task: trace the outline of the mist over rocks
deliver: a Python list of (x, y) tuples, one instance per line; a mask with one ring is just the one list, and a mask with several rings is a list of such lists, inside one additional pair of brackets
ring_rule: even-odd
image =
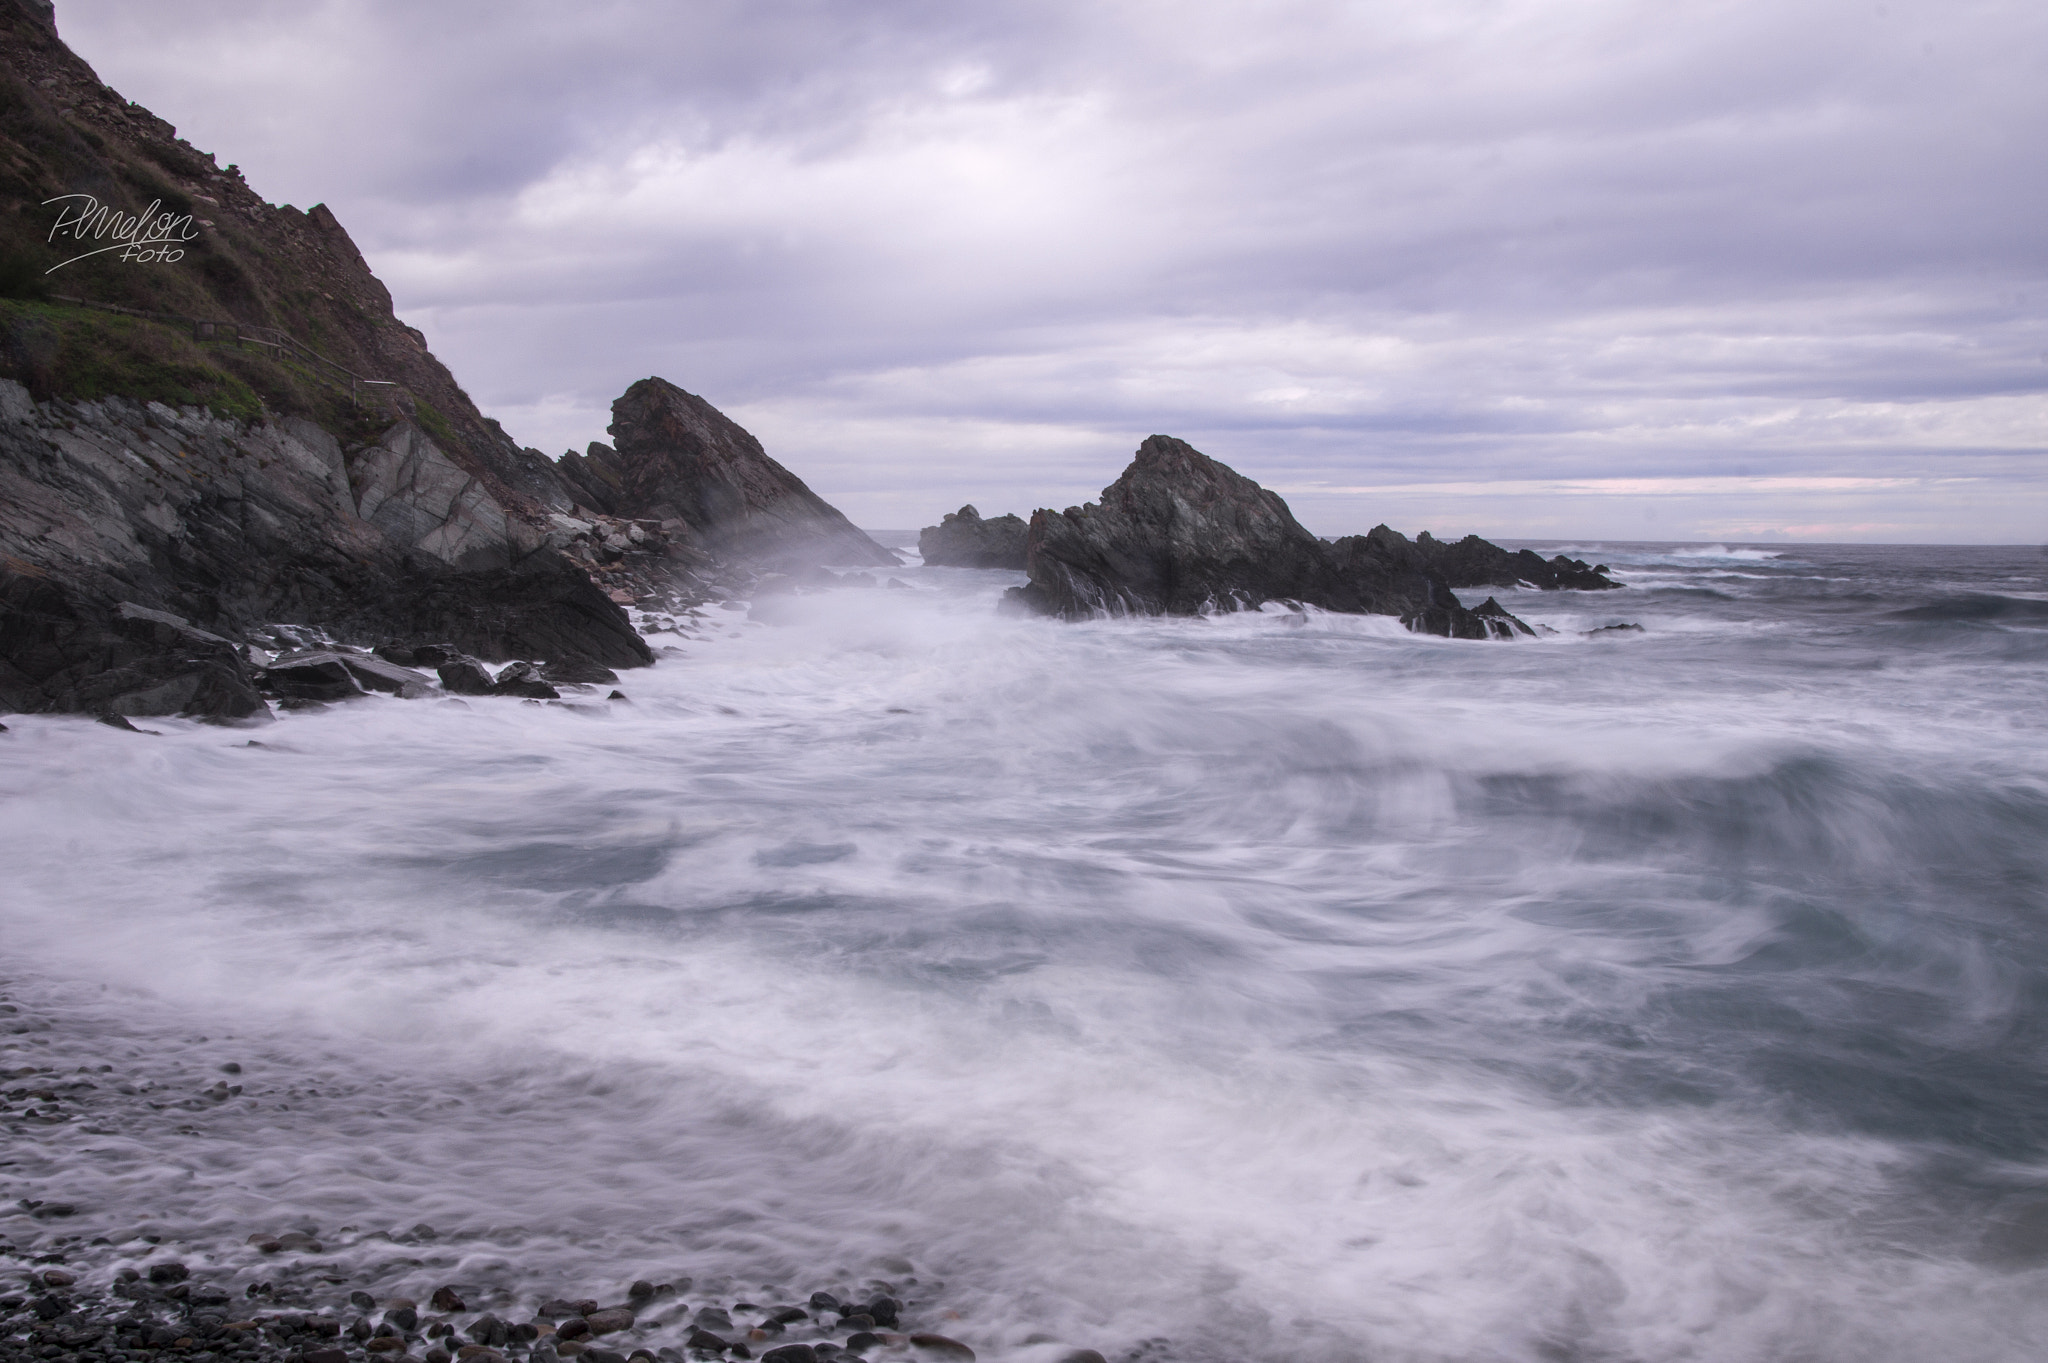
[(918, 544), (919, 554), (927, 565), (995, 569), (1025, 570), (1026, 566), (1030, 524), (1012, 513), (985, 520), (971, 503), (943, 517), (940, 524), (921, 529)]
[[(1103, 490), (1101, 503), (1033, 514), (1027, 547), (1029, 583), (1006, 594), (1006, 603), (1034, 612), (1072, 620), (1105, 615), (1191, 615), (1251, 608), (1276, 600), (1316, 605), (1336, 612), (1396, 615), (1412, 630), (1462, 639), (1508, 639), (1534, 632), (1490, 598), (1479, 612), (1462, 606), (1450, 588), (1476, 581), (1515, 585), (1525, 579), (1509, 574), (1521, 559), (1472, 536), (1458, 544), (1455, 555), (1439, 555), (1435, 539), (1411, 542), (1384, 527), (1366, 535), (1325, 542), (1299, 525), (1281, 497), (1172, 436), (1152, 435), (1117, 481)], [(1586, 565), (1544, 569), (1537, 586), (1555, 586)], [(1440, 557), (1458, 569), (1459, 581), (1449, 579)]]
[(557, 467), (564, 489), (575, 501), (615, 517), (680, 523), (699, 546), (718, 559), (735, 559), (781, 571), (812, 565), (897, 567), (898, 557), (854, 527), (848, 519), (767, 454), (756, 438), (704, 399), (657, 376), (638, 381), (613, 403), (612, 447), (593, 442), (584, 455), (566, 454)]

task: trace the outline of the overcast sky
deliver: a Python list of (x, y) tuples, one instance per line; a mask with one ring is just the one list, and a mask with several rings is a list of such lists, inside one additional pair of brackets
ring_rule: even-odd
[(486, 412), (550, 455), (604, 437), (611, 398), (650, 373), (707, 396), (861, 525), (911, 527), (970, 500), (988, 514), (1092, 499), (1150, 432), (1174, 433), (1284, 494), (1310, 528), (1332, 535), (1373, 525), (1508, 537), (2040, 542), (2048, 522), (2048, 6), (2037, 0), (1262, 0), (576, 0), (57, 0), (61, 32), (110, 85), (168, 119), (275, 202), (332, 206), (395, 297)]

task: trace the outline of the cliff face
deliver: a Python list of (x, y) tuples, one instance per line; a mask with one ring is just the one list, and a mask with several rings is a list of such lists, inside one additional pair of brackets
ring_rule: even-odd
[[(178, 139), (171, 125), (119, 97), (59, 40), (45, 4), (0, 0), (0, 528), (0, 709), (246, 715), (264, 708), (244, 645), (263, 625), (305, 625), (357, 643), (434, 644), (489, 659), (547, 659), (556, 674), (651, 662), (620, 605), (742, 591), (757, 570), (810, 563), (895, 563), (706, 401), (656, 378), (637, 383), (614, 406), (616, 447), (558, 465), (515, 444), (480, 413), (415, 331), (393, 317), (390, 298), (331, 211), (266, 204), (237, 172)], [(151, 222), (164, 250), (97, 250), (123, 240), (102, 211)]]
[(566, 455), (558, 474), (575, 501), (616, 517), (682, 523), (698, 546), (712, 555), (778, 569), (828, 564), (840, 566), (897, 566), (897, 556), (868, 537), (763, 450), (758, 440), (703, 399), (657, 377), (637, 381), (613, 405), (613, 448), (594, 443), (585, 456)]
[(204, 412), (110, 398), (90, 403), (35, 403), (20, 384), (0, 379), (0, 708), (156, 713), (184, 708), (193, 700), (167, 678), (233, 680), (191, 636), (133, 627), (135, 609), (171, 614), (228, 643), (264, 622), (309, 622), (345, 636), (443, 639), (484, 658), (590, 659), (612, 666), (642, 665), (652, 657), (613, 601), (409, 422), (397, 423), (379, 442), (347, 452), (331, 433), (302, 418), (250, 425)]

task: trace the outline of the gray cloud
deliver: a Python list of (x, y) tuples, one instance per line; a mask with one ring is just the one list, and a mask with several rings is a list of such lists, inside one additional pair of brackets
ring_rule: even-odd
[(1015, 510), (1092, 496), (1151, 430), (1177, 433), (1288, 493), (1307, 522), (1330, 532), (1392, 522), (1500, 534), (2036, 539), (2048, 504), (2039, 453), (2048, 434), (2048, 180), (2037, 164), (2048, 117), (2048, 13), (2024, 3), (1557, 3), (1481, 0), (1463, 4), (938, 3), (748, 0), (698, 4), (215, 0), (60, 0), (60, 25), (102, 76), (244, 170), (276, 200), (333, 205), (414, 322), (512, 433), (552, 451), (602, 436), (608, 400), (634, 378), (661, 372), (747, 420), (785, 461), (866, 524), (920, 524), (962, 501)]

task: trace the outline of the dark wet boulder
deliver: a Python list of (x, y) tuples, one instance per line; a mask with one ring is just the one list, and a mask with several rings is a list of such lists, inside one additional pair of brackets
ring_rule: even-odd
[[(619, 682), (617, 673), (598, 664), (577, 660), (547, 662), (541, 672), (546, 681), (557, 685), (570, 684), (611, 684)], [(650, 1297), (653, 1292), (652, 1284), (646, 1284)]]
[(266, 688), (283, 697), (330, 702), (350, 699), (365, 693), (340, 653), (326, 650), (305, 650), (279, 656), (263, 674), (263, 682)]
[(560, 692), (545, 679), (539, 666), (530, 662), (516, 661), (503, 668), (491, 689), (492, 694), (538, 699), (559, 699)]
[(0, 562), (0, 711), (59, 712), (138, 716), (178, 714), (220, 720), (268, 718), (268, 707), (257, 690), (250, 666), (235, 643), (178, 615), (128, 602), (107, 602), (19, 564)]
[(1253, 608), (1274, 599), (1344, 612), (1396, 615), (1414, 630), (1462, 638), (1495, 638), (1495, 632), (1460, 604), (1443, 578), (1416, 562), (1391, 555), (1365, 536), (1327, 544), (1299, 525), (1281, 497), (1171, 436), (1148, 437), (1121, 477), (1103, 491), (1101, 502), (1062, 511), (1038, 510), (1031, 520), (1027, 565), (1031, 582), (1006, 597), (1015, 607), (1068, 619), (1105, 615), (1193, 615)]
[(466, 656), (460, 656), (438, 665), (437, 674), (445, 690), (458, 695), (490, 695), (495, 682), (490, 673), (479, 660)]
[(1026, 521), (1012, 513), (985, 520), (971, 504), (944, 516), (939, 525), (921, 529), (917, 548), (926, 565), (1024, 571), (1026, 564), (1030, 527)]

